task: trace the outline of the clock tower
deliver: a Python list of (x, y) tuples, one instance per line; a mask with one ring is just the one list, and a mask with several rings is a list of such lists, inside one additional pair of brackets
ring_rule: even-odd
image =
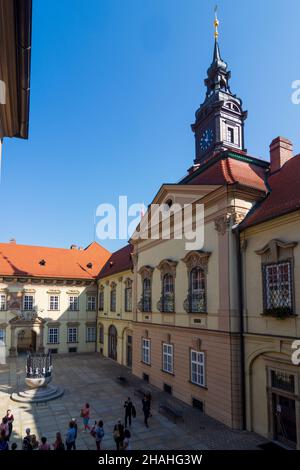
[(227, 65), (221, 58), (218, 40), (218, 30), (219, 22), (215, 14), (214, 26), (215, 30), (214, 35), (215, 39), (213, 56), (213, 60), (207, 72), (207, 77), (204, 82), (207, 89), (205, 99), (195, 114), (195, 122), (191, 126), (195, 136), (195, 158), (194, 162), (195, 166), (199, 166), (209, 160), (215, 155), (221, 151), (229, 149), (239, 151), (246, 152), (244, 145), (244, 121), (247, 116), (247, 112), (242, 110), (242, 101), (231, 92), (229, 85), (229, 81), (231, 74), (227, 69)]

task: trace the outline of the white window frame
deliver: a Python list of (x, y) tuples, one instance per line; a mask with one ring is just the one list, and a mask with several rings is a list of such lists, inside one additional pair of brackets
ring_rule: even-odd
[(0, 328), (0, 343), (2, 340), (5, 345), (6, 343), (6, 332), (5, 328)]
[[(54, 311), (58, 311), (60, 308), (60, 302), (59, 295), (57, 294), (49, 294), (49, 310)], [(55, 298), (57, 300), (52, 300)]]
[(151, 340), (147, 338), (142, 338), (142, 362), (149, 365), (151, 364)]
[(59, 328), (57, 327), (48, 327), (48, 344), (58, 344), (59, 342)]
[[(23, 299), (23, 310), (27, 311), (31, 311), (34, 310), (34, 296), (31, 294), (24, 294)], [(30, 303), (29, 298), (33, 299), (32, 300)], [(27, 303), (27, 308), (26, 306)]]
[(226, 133), (226, 141), (230, 143), (235, 143), (235, 131), (234, 127), (230, 126), (227, 126)]
[(2, 311), (6, 310), (6, 294), (1, 293), (0, 296), (0, 311)]
[(206, 385), (206, 380), (205, 373), (206, 375), (205, 358), (205, 353), (201, 351), (191, 350), (190, 353), (190, 374), (191, 382), (199, 386), (205, 387)]
[(132, 285), (130, 286), (125, 287), (125, 312), (132, 312)]
[(95, 311), (96, 309), (96, 296), (94, 295), (87, 295), (87, 310), (90, 311)]
[(96, 340), (96, 327), (94, 326), (87, 326), (86, 329), (86, 342), (95, 342)]
[(162, 365), (163, 371), (168, 373), (173, 374), (174, 368), (174, 364), (173, 366), (174, 360), (174, 348), (172, 344), (168, 343), (163, 343), (162, 347), (163, 357), (163, 363)]
[(68, 336), (67, 334), (68, 343), (77, 343), (78, 341), (78, 328), (76, 327), (68, 327), (68, 332), (67, 330)]
[(77, 295), (70, 295), (69, 298), (69, 310), (74, 311), (78, 311), (79, 309), (79, 296)]

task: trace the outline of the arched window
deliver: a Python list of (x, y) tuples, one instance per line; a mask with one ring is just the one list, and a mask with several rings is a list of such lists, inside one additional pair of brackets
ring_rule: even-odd
[(111, 359), (117, 360), (117, 331), (114, 325), (112, 325), (109, 327), (108, 334), (108, 354)]
[(112, 312), (116, 312), (116, 286), (114, 283), (111, 285), (110, 298), (110, 311)]
[(163, 279), (162, 294), (163, 292), (162, 299), (162, 311), (165, 312), (174, 312), (174, 276), (168, 273), (164, 275)]
[(143, 310), (145, 312), (151, 312), (151, 279), (147, 277), (143, 279), (143, 294), (142, 294)]
[(206, 291), (205, 274), (203, 269), (199, 267), (196, 267), (191, 270), (190, 275), (189, 284), (189, 308), (190, 312), (202, 312), (206, 311)]

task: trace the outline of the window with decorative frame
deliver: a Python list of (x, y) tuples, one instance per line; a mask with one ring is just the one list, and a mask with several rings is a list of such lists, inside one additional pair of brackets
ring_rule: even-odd
[(169, 313), (175, 313), (175, 281), (177, 261), (174, 261), (169, 259), (165, 259), (160, 262), (158, 266), (161, 276), (161, 296), (157, 304), (157, 307), (160, 312)]
[(283, 318), (290, 315), (294, 315), (294, 290), (293, 267), (293, 251), (298, 242), (286, 242), (276, 239), (272, 239), (261, 249), (255, 252), (261, 256), (263, 299), (263, 315), (267, 315), (274, 316), (278, 318)]
[(293, 288), (291, 268), (291, 261), (287, 259), (287, 261), (263, 265), (264, 300), (264, 312), (266, 312), (281, 309), (287, 313), (292, 313), (293, 309)]
[(154, 268), (150, 266), (142, 266), (144, 267), (140, 268), (139, 273), (141, 277), (142, 287), (142, 292), (140, 301), (138, 303), (138, 309), (142, 312), (151, 312), (152, 310), (152, 277)]
[(148, 365), (152, 364), (151, 363), (151, 343), (150, 339), (146, 338), (142, 338), (142, 362)]
[(124, 293), (125, 297), (125, 311), (127, 312), (131, 312), (132, 310), (132, 280), (128, 278), (125, 282), (125, 289)]
[(0, 311), (6, 310), (6, 294), (1, 293), (0, 296)]
[(207, 313), (207, 281), (208, 263), (211, 252), (194, 251), (188, 253), (182, 261), (186, 264), (188, 277), (188, 295), (184, 302), (184, 308), (187, 313)]
[(58, 344), (59, 342), (59, 328), (57, 327), (48, 327), (48, 343), (51, 344)]
[(51, 294), (49, 296), (49, 310), (59, 310), (59, 295), (55, 295)]
[(116, 312), (116, 284), (114, 283), (111, 284), (110, 297), (110, 311), (112, 312)]
[(101, 286), (99, 292), (99, 311), (103, 311), (104, 309), (104, 288), (105, 287)]
[(24, 294), (23, 301), (23, 309), (29, 311), (33, 310), (34, 306), (34, 296), (29, 294)]
[(76, 311), (80, 310), (79, 309), (79, 296), (77, 295), (73, 295), (69, 296), (69, 310)]
[(96, 327), (94, 326), (87, 326), (86, 329), (86, 342), (95, 342), (96, 340)]
[(90, 311), (95, 311), (96, 309), (96, 296), (94, 295), (87, 295), (87, 310)]
[(78, 328), (76, 327), (68, 327), (68, 343), (75, 343), (77, 342), (78, 332)]
[(205, 356), (204, 352), (197, 351), (192, 349), (190, 352), (191, 381), (192, 383), (201, 386), (205, 386), (206, 384), (205, 373)]
[(162, 367), (163, 371), (168, 373), (173, 374), (173, 344), (163, 343), (162, 348), (162, 357), (163, 355)]

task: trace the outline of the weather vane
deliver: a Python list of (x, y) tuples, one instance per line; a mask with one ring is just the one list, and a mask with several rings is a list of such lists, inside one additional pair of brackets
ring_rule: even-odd
[(217, 40), (219, 35), (218, 29), (219, 23), (219, 21), (217, 17), (218, 6), (216, 5), (214, 9), (215, 16), (214, 23), (214, 29), (215, 27), (214, 34), (215, 40)]

